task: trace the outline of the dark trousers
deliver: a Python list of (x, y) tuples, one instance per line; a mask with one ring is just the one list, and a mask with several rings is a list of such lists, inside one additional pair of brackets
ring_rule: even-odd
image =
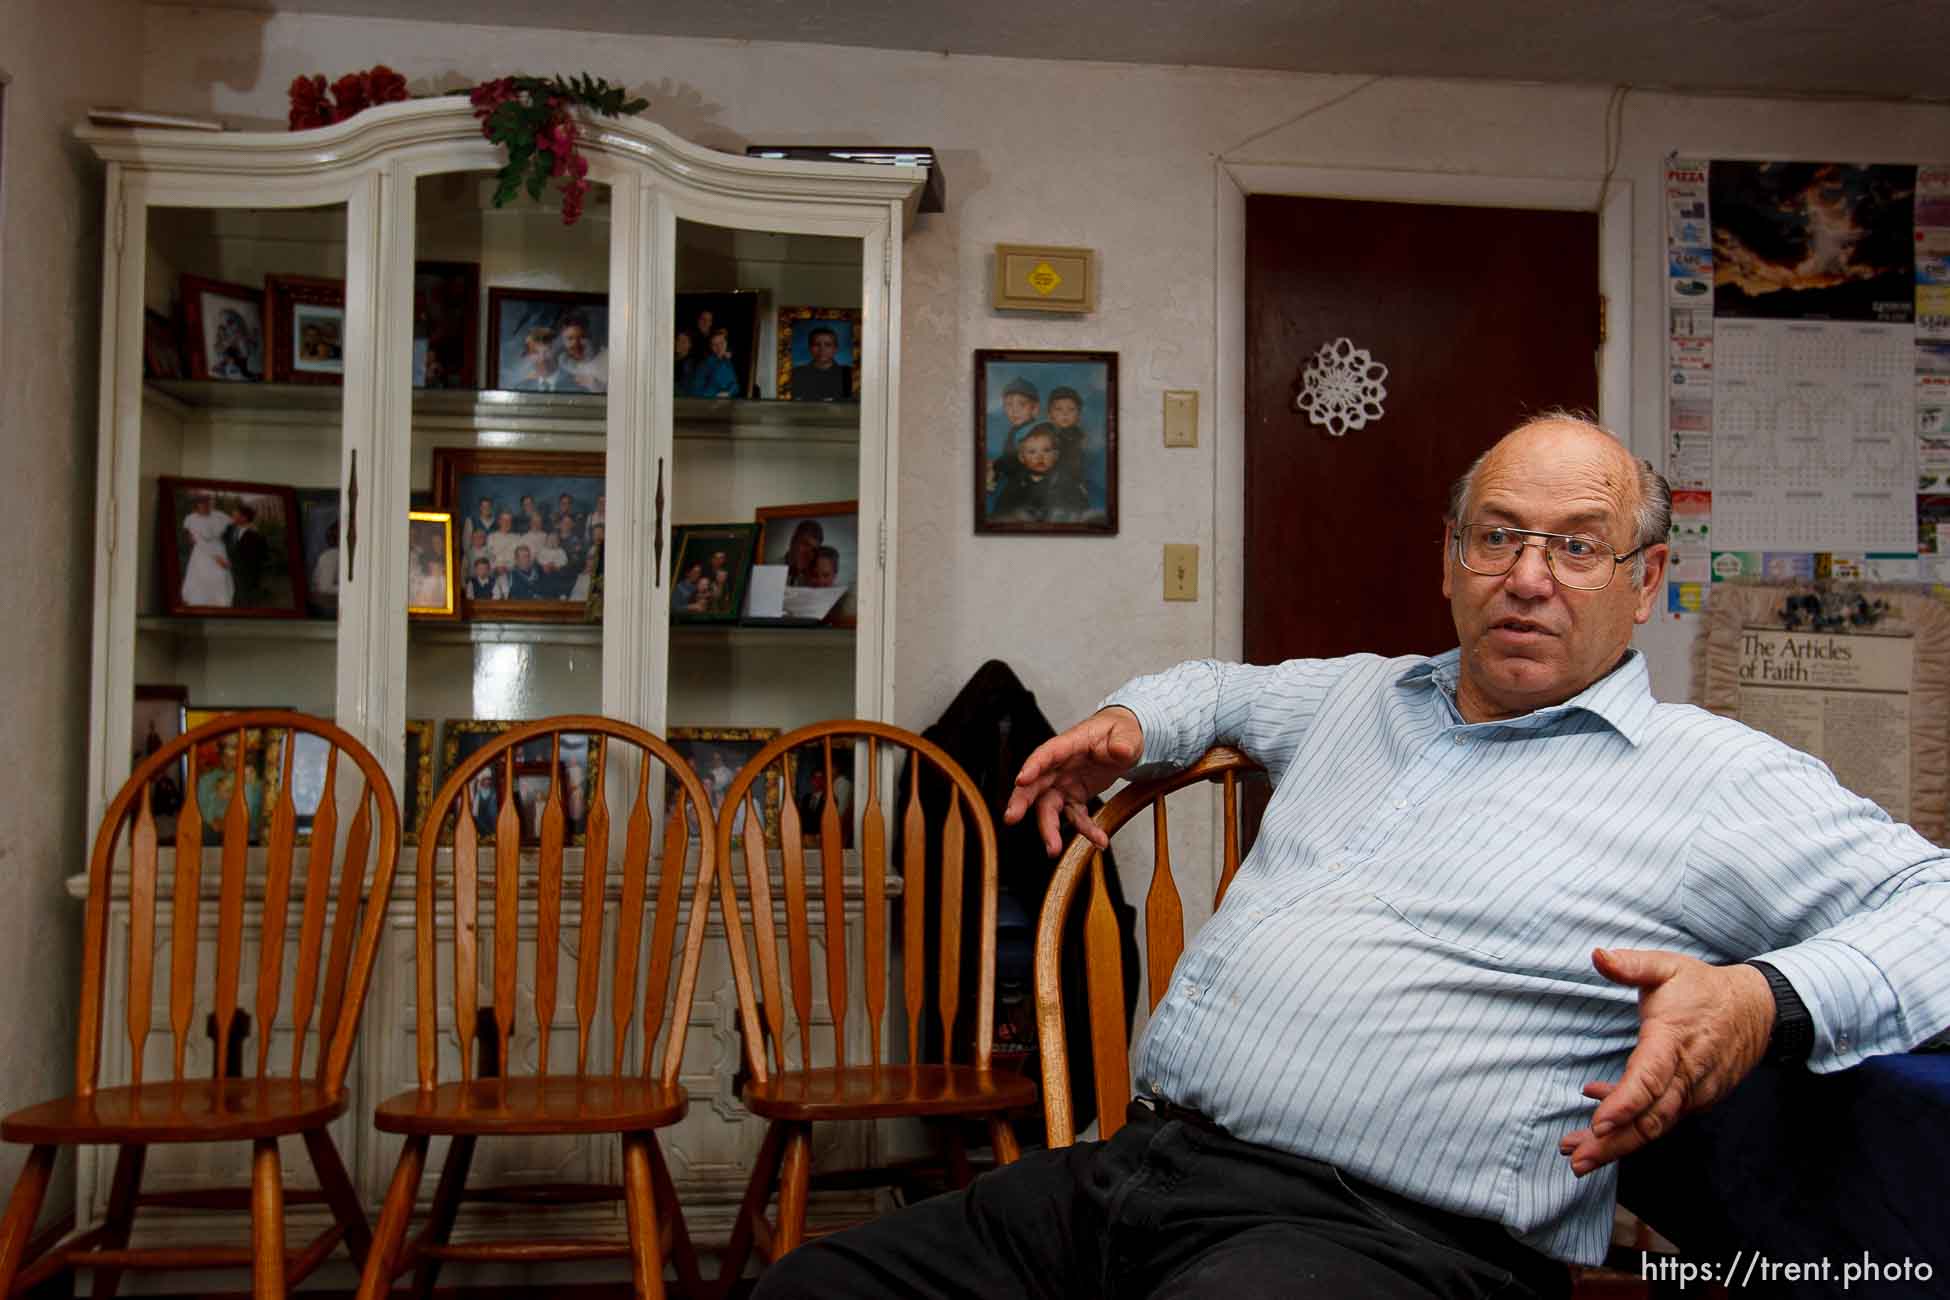
[(789, 1297), (966, 1297), (1137, 1298), (1304, 1296), (1333, 1297), (1499, 1297), (1505, 1300), (1554, 1300), (1569, 1294), (1566, 1268), (1523, 1246), (1498, 1225), (1434, 1210), (1350, 1179), (1326, 1164), (1240, 1141), (1188, 1112), (1157, 1113), (1144, 1103), (1132, 1103), (1129, 1122), (1111, 1140), (1037, 1152), (979, 1178), (966, 1188), (809, 1244), (783, 1258), (763, 1275), (755, 1300)]

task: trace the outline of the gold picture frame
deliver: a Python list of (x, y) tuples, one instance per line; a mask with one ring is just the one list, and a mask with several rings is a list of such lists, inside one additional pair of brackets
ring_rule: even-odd
[(1032, 311), (1041, 313), (1086, 314), (1096, 310), (1097, 278), (1094, 249), (1079, 247), (999, 243), (994, 246), (992, 305), (997, 310)]
[[(668, 729), (664, 738), (690, 763), (709, 795), (714, 816), (720, 811), (723, 797), (739, 770), (781, 732), (777, 727), (699, 726), (675, 726)], [(776, 846), (779, 842), (779, 821), (783, 782), (775, 765), (764, 776), (761, 798), (761, 815), (766, 844)], [(665, 815), (674, 815), (680, 787), (666, 774)], [(692, 836), (697, 837), (700, 828), (692, 827)]]

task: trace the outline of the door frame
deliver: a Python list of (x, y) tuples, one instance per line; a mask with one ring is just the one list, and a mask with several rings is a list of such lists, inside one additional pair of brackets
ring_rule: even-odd
[(1243, 655), (1244, 492), (1245, 370), (1245, 245), (1246, 197), (1258, 194), (1304, 197), (1598, 212), (1600, 291), (1607, 303), (1608, 320), (1599, 373), (1599, 419), (1632, 440), (1632, 185), (1630, 179), (1587, 180), (1220, 161), (1215, 174), (1215, 212), (1217, 220), (1215, 329), (1216, 379), (1213, 485), (1213, 655), (1222, 660), (1239, 660)]

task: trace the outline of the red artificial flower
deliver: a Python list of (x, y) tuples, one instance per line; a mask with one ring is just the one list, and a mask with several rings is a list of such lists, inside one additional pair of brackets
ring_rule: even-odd
[(382, 63), (374, 66), (368, 75), (367, 93), (370, 103), (374, 105), (404, 101), (409, 98), (406, 80), (403, 76)]
[(289, 88), (289, 130), (300, 130), (332, 124), (336, 119), (327, 91), (325, 79), (322, 75), (302, 76), (295, 77)]
[(349, 73), (339, 78), (332, 87), (340, 120), (348, 118), (369, 106), (365, 74)]

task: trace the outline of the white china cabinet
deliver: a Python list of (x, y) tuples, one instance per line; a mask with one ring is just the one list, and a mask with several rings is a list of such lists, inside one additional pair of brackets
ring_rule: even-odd
[[(137, 690), (180, 687), (191, 709), (287, 705), (336, 720), (380, 756), (414, 819), (466, 724), (595, 711), (663, 733), (674, 727), (787, 728), (829, 716), (893, 717), (893, 529), (902, 239), (925, 176), (916, 168), (756, 160), (700, 149), (641, 119), (596, 119), (581, 140), (593, 186), (580, 222), (565, 226), (555, 196), (493, 205), (499, 150), (485, 141), (464, 97), (388, 105), (314, 132), (253, 134), (80, 128), (79, 137), (108, 164), (87, 834), (139, 753)], [(752, 626), (673, 615), (673, 533), (687, 525), (752, 523), (765, 508), (855, 502), (858, 532), (843, 544), (852, 626)], [(544, 530), (569, 513), (579, 570), (601, 571), (597, 604), (565, 573), (545, 602), (481, 599), (459, 620), (408, 618), (425, 593), (410, 570), (409, 509), (451, 510), (455, 535), (445, 555), (462, 581), (480, 497), (509, 513), (539, 486)], [(689, 1036), (691, 1115), (665, 1142), (692, 1231), (705, 1242), (724, 1234), (762, 1130), (737, 1104), (735, 1002), (721, 944), (710, 945)], [(369, 1208), (377, 1209), (398, 1148), (368, 1124), (374, 1102), (413, 1084), (413, 845), (405, 847), (338, 1139)], [(615, 1144), (584, 1138), (484, 1143), (473, 1181), (528, 1175), (609, 1182), (620, 1168)], [(274, 557), (263, 573), (193, 581), (201, 494), (232, 519), (253, 502)], [(858, 390), (834, 401), (778, 400), (814, 318), (835, 321)], [(565, 328), (564, 303), (583, 324), (581, 386), (542, 381), (523, 350), (537, 328)], [(152, 1151), (146, 1190), (248, 1182), (213, 1150)], [(107, 1149), (83, 1153), (76, 1219), (99, 1222), (110, 1182)], [(680, 354), (690, 333), (698, 355), (729, 354), (741, 396), (710, 396)], [(870, 1133), (838, 1134), (821, 1167), (872, 1156)], [(554, 1215), (568, 1235), (622, 1222), (604, 1206)], [(117, 895), (111, 932), (111, 990), (127, 943), (127, 898)], [(168, 1230), (178, 1239), (216, 1238), (242, 1229), (203, 1216)], [(109, 1032), (104, 1082), (128, 1077), (127, 1041)], [(732, 327), (722, 350), (697, 333), (699, 303)], [(293, 1205), (293, 1231), (323, 1207)], [(601, 524), (601, 564), (584, 562)], [(349, 1287), (343, 1263), (320, 1277)]]

